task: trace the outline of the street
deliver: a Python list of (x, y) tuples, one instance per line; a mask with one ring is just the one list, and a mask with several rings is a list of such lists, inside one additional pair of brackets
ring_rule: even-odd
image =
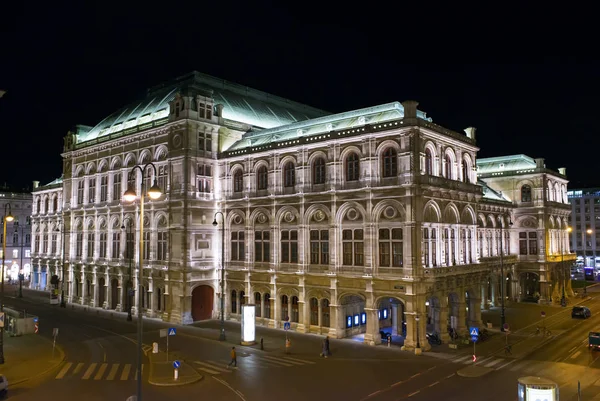
[[(332, 356), (326, 359), (319, 357), (322, 336), (287, 333), (292, 343), (291, 354), (284, 354), (285, 332), (257, 326), (257, 338), (263, 337), (265, 349), (236, 345), (238, 368), (227, 368), (231, 346), (239, 342), (239, 324), (226, 322), (227, 342), (218, 342), (219, 321), (210, 321), (188, 326), (173, 326), (154, 320), (144, 320), (143, 400), (185, 399), (207, 395), (214, 400), (271, 400), (342, 399), (366, 401), (415, 400), (464, 400), (484, 397), (489, 400), (516, 400), (516, 378), (529, 375), (544, 376), (560, 384), (561, 400), (576, 400), (577, 381), (581, 381), (583, 400), (590, 400), (599, 393), (600, 353), (587, 350), (587, 333), (600, 327), (600, 302), (598, 289), (589, 288), (590, 298), (581, 301), (592, 310), (592, 317), (586, 320), (571, 319), (570, 308), (553, 308), (546, 318), (533, 321), (528, 317), (512, 322), (514, 330), (507, 339), (500, 333), (478, 346), (476, 366), (487, 373), (478, 377), (461, 377), (460, 371), (472, 364), (472, 345), (456, 350), (437, 348), (420, 356), (401, 351), (398, 347), (370, 347), (351, 340), (331, 340)], [(57, 344), (65, 351), (65, 360), (58, 368), (44, 376), (10, 387), (9, 398), (16, 400), (46, 399), (49, 394), (59, 394), (62, 400), (125, 400), (136, 392), (136, 321), (126, 322), (125, 314), (68, 305), (66, 309), (49, 303), (47, 293), (25, 290), (23, 299), (7, 296), (5, 305), (39, 316), (40, 335), (52, 339), (53, 328), (58, 328)], [(149, 384), (151, 345), (157, 341), (162, 352), (154, 357), (170, 363), (176, 359), (186, 363), (203, 376), (203, 380), (184, 386), (155, 386)], [(165, 355), (167, 338), (160, 338), (159, 329), (174, 327), (177, 333), (169, 338), (169, 356)], [(513, 345), (513, 355), (505, 355), (501, 345), (506, 339)], [(538, 305), (518, 305), (522, 310), (537, 313)], [(537, 325), (550, 331), (549, 336), (536, 335)]]

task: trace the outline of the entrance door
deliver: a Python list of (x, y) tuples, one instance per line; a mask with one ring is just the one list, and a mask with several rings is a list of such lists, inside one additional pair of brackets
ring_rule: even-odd
[(103, 277), (98, 279), (98, 302), (97, 306), (99, 307), (103, 307), (105, 300), (106, 291), (105, 284), (105, 277), (104, 279)]
[(111, 302), (110, 309), (116, 309), (118, 302), (118, 280), (114, 277), (111, 281)]
[(192, 293), (192, 317), (194, 321), (210, 319), (212, 315), (214, 294), (214, 291), (212, 287), (205, 285), (202, 285), (195, 287)]

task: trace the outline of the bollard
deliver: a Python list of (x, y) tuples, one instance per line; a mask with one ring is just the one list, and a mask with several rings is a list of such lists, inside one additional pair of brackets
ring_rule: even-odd
[(261, 336), (260, 343), (260, 349), (263, 350), (264, 350), (263, 338)]
[(387, 339), (387, 344), (388, 348), (391, 347), (391, 337), (390, 335)]
[(174, 369), (174, 380), (178, 380), (178, 375), (179, 377), (178, 370), (178, 369)]

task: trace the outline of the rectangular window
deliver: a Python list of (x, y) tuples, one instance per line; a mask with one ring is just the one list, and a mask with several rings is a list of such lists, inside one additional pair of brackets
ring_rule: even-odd
[(87, 258), (89, 259), (93, 258), (94, 252), (95, 233), (88, 233), (87, 240)]
[(82, 205), (83, 204), (84, 196), (84, 185), (85, 183), (83, 179), (80, 179), (78, 182), (77, 193), (77, 203), (78, 205)]
[(112, 200), (114, 201), (118, 201), (121, 199), (122, 195), (124, 192), (122, 189), (122, 174), (119, 172), (117, 172), (113, 174), (113, 189)]
[(163, 193), (164, 194), (168, 193), (167, 192), (167, 180), (168, 166), (166, 165), (162, 165), (157, 168), (158, 171), (157, 184)]
[(298, 263), (298, 230), (282, 230), (281, 233), (281, 263)]
[[(379, 247), (380, 267), (403, 267), (403, 248), (402, 250), (403, 233), (401, 228), (396, 228), (392, 229), (384, 228), (379, 230)], [(426, 265), (429, 265), (429, 251), (427, 249), (425, 254), (427, 258)], [(427, 237), (426, 246), (429, 249), (429, 242)], [(427, 229), (424, 230), (424, 235), (427, 236)]]
[(144, 237), (143, 242), (143, 255), (145, 261), (150, 260), (150, 240), (151, 234), (149, 231), (145, 231), (143, 237)]
[(107, 254), (107, 233), (103, 232), (104, 233), (100, 233), (100, 241), (99, 245), (100, 245), (99, 253), (99, 257), (102, 258), (106, 258)]
[(314, 265), (329, 265), (329, 230), (310, 230), (310, 263)]
[(244, 231), (237, 231), (231, 233), (231, 261), (244, 261), (245, 257), (244, 244), (245, 235)]
[(270, 262), (270, 231), (255, 231), (255, 262)]
[(47, 253), (49, 251), (48, 244), (48, 235), (46, 234), (44, 234), (43, 239), (43, 246), (42, 253)]
[(342, 231), (342, 241), (343, 265), (350, 266), (364, 266), (364, 234), (362, 229), (348, 229)]
[(15, 259), (19, 257), (18, 254), (19, 254), (19, 250), (17, 249), (13, 249), (13, 258), (15, 258)]
[(202, 151), (208, 152), (212, 152), (212, 134), (210, 133), (199, 133), (198, 136), (198, 149)]
[(449, 234), (449, 230), (444, 228), (443, 232), (444, 252), (445, 258), (445, 262), (446, 266), (450, 266), (450, 251)]
[(96, 177), (90, 177), (88, 181), (88, 203), (93, 203), (95, 202), (96, 182)]
[(30, 244), (31, 242), (31, 234), (26, 234), (25, 237), (25, 244)]
[(212, 119), (212, 105), (208, 103), (199, 103), (198, 106), (198, 112), (199, 118)]
[(528, 233), (529, 241), (529, 254), (532, 255), (537, 255), (538, 251), (537, 234), (536, 232), (530, 232)]
[(132, 259), (134, 254), (135, 249), (134, 242), (135, 238), (135, 234), (134, 232), (130, 232), (126, 234), (126, 256), (128, 259)]
[(519, 254), (522, 255), (527, 255), (528, 253), (527, 240), (527, 233), (525, 232), (520, 232), (519, 235)]
[(76, 257), (77, 257), (81, 258), (83, 254), (83, 233), (77, 233), (76, 240)]
[(25, 256), (26, 258), (30, 258), (31, 256), (31, 250), (25, 250)]
[(100, 200), (101, 202), (105, 202), (107, 201), (108, 189), (108, 175), (107, 177), (106, 175), (101, 177), (100, 194)]
[(157, 257), (156, 259), (160, 261), (165, 261), (167, 257), (167, 240), (168, 232), (166, 231), (161, 231), (157, 233)]
[(113, 232), (112, 235), (111, 259), (118, 259), (120, 255), (120, 244), (121, 240), (119, 232)]
[(211, 193), (211, 180), (206, 178), (199, 178), (198, 181), (198, 192), (205, 193)]
[(56, 255), (57, 251), (57, 234), (52, 234), (51, 243), (51, 253), (52, 255)]

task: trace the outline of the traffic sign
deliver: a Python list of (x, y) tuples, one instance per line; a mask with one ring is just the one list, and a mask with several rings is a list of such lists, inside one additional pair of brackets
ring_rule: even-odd
[(5, 327), (5, 322), (4, 318), (5, 318), (4, 312), (0, 312), (0, 327)]
[(38, 317), (34, 317), (33, 319), (34, 323), (37, 323), (38, 321)]
[(176, 334), (176, 328), (169, 328), (168, 333), (169, 336), (175, 336)]
[(477, 359), (476, 355), (474, 354), (473, 353), (472, 358), (473, 363), (475, 363)]
[(543, 311), (541, 311), (541, 316), (543, 319), (546, 315), (547, 314)]
[(508, 323), (504, 323), (503, 327), (504, 331), (509, 331), (509, 325)]
[(286, 331), (290, 329), (291, 327), (291, 326), (290, 322), (284, 322), (284, 330), (286, 330)]
[(34, 324), (34, 332), (36, 335), (39, 331), (39, 326), (37, 322), (35, 323)]
[(180, 366), (180, 362), (177, 360), (176, 359), (173, 363), (173, 367), (176, 369), (178, 369)]
[(167, 337), (167, 329), (160, 329), (160, 338)]
[(478, 336), (471, 336), (471, 341), (473, 342), (477, 342), (478, 340)]
[(470, 327), (469, 331), (471, 336), (479, 336), (479, 329), (476, 327)]

